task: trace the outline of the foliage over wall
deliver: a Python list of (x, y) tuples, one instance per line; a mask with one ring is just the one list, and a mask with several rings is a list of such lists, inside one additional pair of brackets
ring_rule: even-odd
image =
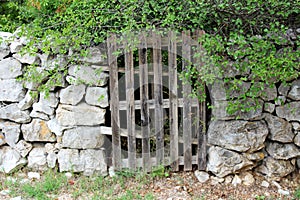
[[(38, 48), (32, 44), (41, 43), (40, 50), (45, 53), (57, 53), (66, 54), (71, 50), (81, 52), (82, 56), (86, 54), (85, 47), (101, 44), (110, 33), (125, 33), (133, 30), (162, 28), (166, 30), (170, 29), (179, 31), (201, 29), (207, 33), (203, 38), (202, 44), (206, 51), (207, 56), (204, 61), (204, 65), (201, 70), (193, 66), (184, 76), (189, 77), (211, 83), (219, 77), (224, 77), (224, 72), (231, 68), (237, 70), (241, 74), (247, 74), (223, 78), (229, 85), (229, 90), (238, 89), (243, 81), (258, 82), (262, 84), (252, 84), (250, 89), (238, 99), (256, 98), (264, 88), (264, 84), (271, 84), (290, 80), (299, 76), (300, 38), (293, 33), (300, 27), (300, 0), (284, 0), (280, 1), (266, 0), (188, 0), (184, 1), (164, 0), (159, 1), (153, 0), (142, 1), (137, 0), (19, 0), (1, 2), (1, 9), (2, 13), (0, 29), (11, 31), (22, 24), (22, 34), (27, 34), (31, 41), (28, 46), (32, 52), (37, 52)], [(195, 91), (202, 85), (194, 81)], [(52, 75), (59, 73), (63, 69), (53, 70)], [(232, 111), (240, 108), (236, 106)]]

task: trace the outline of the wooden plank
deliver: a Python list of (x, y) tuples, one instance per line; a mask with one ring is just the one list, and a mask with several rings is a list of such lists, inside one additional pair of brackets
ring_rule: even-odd
[[(119, 72), (124, 73), (125, 73), (125, 68), (119, 67), (118, 70)], [(140, 70), (139, 69), (135, 69), (137, 70), (134, 70), (134, 74), (140, 74)], [(165, 76), (169, 76), (169, 73), (167, 72), (162, 72), (162, 75)], [(154, 72), (152, 71), (148, 71), (148, 75), (154, 75)]]
[[(191, 86), (188, 82), (183, 85), (183, 128), (184, 146), (183, 144), (184, 150), (184, 171), (188, 171), (192, 170), (192, 152), (191, 143), (192, 139), (191, 124), (191, 101), (189, 96), (191, 92)], [(190, 33), (191, 32), (187, 31), (182, 33), (182, 50), (183, 62), (182, 60), (183, 71), (188, 70), (187, 68), (190, 64), (191, 60), (191, 50), (190, 37)]]
[(163, 109), (162, 82), (162, 66), (161, 45), (161, 36), (154, 32), (152, 33), (153, 43), (153, 60), (154, 82), (154, 88), (155, 110), (155, 122), (156, 144), (156, 157), (157, 165), (163, 164), (164, 152), (164, 143), (163, 116)]
[(152, 170), (151, 169), (151, 162), (149, 162), (150, 158), (150, 115), (148, 105), (149, 94), (148, 93), (149, 90), (148, 85), (148, 73), (147, 52), (147, 43), (145, 35), (145, 33), (141, 33), (139, 37), (140, 41), (139, 48), (138, 54), (139, 52), (139, 64), (140, 86), (140, 101), (141, 119), (142, 144), (142, 162), (143, 170), (148, 171)]
[[(202, 101), (199, 106), (200, 108), (199, 112), (200, 124), (198, 135), (198, 146), (197, 150), (198, 160), (198, 169), (201, 170), (206, 170), (207, 164), (207, 143), (206, 124), (206, 101)], [(197, 59), (196, 63), (199, 71), (200, 69), (201, 71), (201, 65), (202, 67), (203, 63), (201, 63), (200, 58), (195, 58)], [(196, 34), (197, 42), (199, 37), (203, 37), (201, 36), (205, 33), (203, 31), (199, 31), (197, 30), (195, 36)], [(197, 53), (199, 53), (203, 52), (201, 43), (198, 43), (197, 46)], [(204, 93), (206, 93), (205, 84), (206, 83), (202, 83), (204, 87), (204, 89), (203, 91), (199, 91), (199, 94)], [(202, 82), (200, 81), (202, 80), (198, 79), (199, 82)]]
[(121, 169), (121, 154), (120, 135), (120, 131), (119, 106), (118, 85), (118, 73), (117, 58), (115, 54), (116, 50), (116, 35), (114, 34), (109, 38), (108, 39), (107, 43), (108, 51), (108, 61), (110, 68), (110, 101), (111, 115), (112, 137), (112, 154), (113, 158), (112, 160), (114, 168), (117, 170)]
[(170, 134), (170, 150), (171, 166), (173, 171), (177, 171), (179, 170), (178, 149), (179, 142), (178, 141), (178, 107), (177, 86), (177, 53), (176, 36), (174, 32), (170, 31), (168, 36), (169, 40), (168, 50), (168, 54), (169, 76), (169, 105), (170, 103), (169, 110)]
[[(128, 159), (122, 159), (122, 168), (129, 168)], [(149, 159), (149, 163), (153, 166), (155, 166), (157, 162), (156, 159), (156, 157), (152, 157)], [(137, 158), (136, 162), (137, 164), (137, 168), (139, 168), (143, 166), (142, 161), (143, 163), (142, 158)], [(179, 156), (178, 159), (178, 164), (180, 165), (184, 165), (184, 158), (183, 156)], [(165, 159), (166, 165), (170, 165), (171, 161), (171, 158), (169, 157), (165, 157)], [(197, 164), (197, 156), (192, 156), (192, 164)]]
[[(101, 134), (106, 135), (112, 135), (112, 129), (111, 127), (101, 126)], [(128, 130), (126, 129), (122, 129), (121, 127), (120, 132), (120, 136), (124, 137), (128, 137)], [(136, 138), (141, 139), (143, 138), (142, 132), (139, 130), (135, 130)], [(196, 139), (192, 139), (192, 144), (198, 144), (198, 140)], [(179, 143), (183, 143), (184, 141), (182, 137), (179, 137), (178, 141)]]
[(125, 50), (125, 66), (126, 72), (125, 71), (126, 98), (127, 118), (128, 140), (128, 152), (129, 168), (131, 169), (135, 169), (136, 167), (135, 161), (136, 157), (136, 147), (135, 126), (135, 118), (134, 97), (134, 74), (133, 57), (133, 53), (131, 48), (128, 44), (126, 40), (125, 39), (124, 45), (128, 47)]
[[(155, 100), (153, 99), (151, 99), (147, 101), (149, 110), (150, 109), (155, 109)], [(126, 101), (120, 101), (119, 104), (119, 110), (126, 110)], [(163, 108), (169, 108), (170, 106), (170, 100), (168, 99), (163, 99)], [(134, 101), (135, 107), (136, 111), (137, 110), (141, 109), (141, 102), (140, 100), (136, 100)], [(191, 103), (191, 106), (196, 107), (198, 103), (199, 103), (197, 99), (192, 99), (190, 103)], [(178, 107), (183, 107), (183, 98), (179, 98), (178, 100), (177, 98), (178, 103)]]

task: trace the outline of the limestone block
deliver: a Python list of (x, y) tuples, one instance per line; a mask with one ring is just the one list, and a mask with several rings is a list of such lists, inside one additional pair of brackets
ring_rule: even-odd
[(46, 157), (47, 155), (45, 151), (45, 148), (41, 147), (34, 147), (30, 152), (28, 156), (28, 167), (37, 170), (45, 170), (47, 165), (47, 161)]
[(296, 80), (292, 82), (291, 88), (288, 94), (288, 97), (294, 100), (300, 100), (300, 80)]
[(88, 127), (84, 126), (86, 127), (79, 127), (72, 129), (66, 130), (63, 135), (62, 142), (62, 146), (65, 147), (69, 148), (86, 149), (101, 148), (104, 143), (105, 137), (101, 132), (101, 127)]
[(27, 142), (24, 140), (20, 140), (15, 146), (14, 148), (22, 157), (26, 157), (31, 150), (32, 148), (32, 144)]
[(273, 142), (268, 142), (266, 146), (266, 150), (273, 158), (278, 159), (289, 160), (287, 159), (293, 158), (299, 156), (300, 156), (300, 149), (296, 146), (293, 144), (285, 144)]
[(52, 142), (56, 141), (56, 137), (55, 136), (48, 127), (47, 124), (47, 122), (39, 119), (33, 119), (31, 123), (27, 124), (23, 124), (21, 127), (24, 139), (27, 141), (43, 141)]
[(3, 146), (5, 147), (0, 148), (0, 171), (1, 171), (5, 173), (10, 173), (14, 170), (16, 170), (27, 163), (26, 159), (22, 158), (20, 154), (15, 150), (8, 146)]
[(266, 102), (265, 104), (264, 102), (264, 111), (271, 113), (273, 113), (275, 109), (275, 104)]
[(10, 104), (4, 107), (0, 108), (0, 119), (6, 119), (19, 123), (26, 123), (30, 122), (31, 119), (29, 115), (29, 112), (25, 111), (21, 111), (18, 107), (18, 104), (16, 103), (12, 104)]
[(42, 93), (41, 92), (40, 97), (38, 102), (33, 104), (33, 111), (40, 112), (48, 115), (52, 115), (54, 112), (54, 108), (56, 108), (58, 104), (58, 98), (57, 98), (55, 93), (51, 92), (50, 91), (49, 97), (46, 97), (44, 93)]
[(283, 119), (270, 114), (265, 113), (265, 119), (268, 125), (269, 131), (270, 129), (270, 135), (269, 133), (268, 138), (274, 141), (277, 141), (285, 143), (292, 142), (295, 135), (292, 131), (292, 125), (287, 121)]
[(5, 141), (9, 146), (14, 147), (19, 140), (20, 132), (21, 132), (20, 128), (20, 124), (15, 123), (11, 122), (1, 122), (0, 120), (0, 128), (4, 134), (5, 138), (4, 137)]
[(58, 108), (56, 111), (56, 117), (58, 121), (61, 126), (66, 126), (85, 125), (89, 126), (103, 124), (104, 122), (105, 109), (102, 109), (98, 107), (87, 105), (89, 104), (83, 103), (81, 103), (76, 106), (59, 104)]
[(14, 79), (6, 79), (4, 80), (0, 80), (0, 101), (13, 102), (18, 102), (22, 100), (24, 98), (25, 94), (23, 87), (21, 82), (18, 82)]
[(266, 123), (263, 121), (256, 121), (252, 122), (244, 121), (239, 121), (213, 121), (210, 125), (207, 133), (208, 139), (208, 143), (212, 145), (216, 145), (224, 148), (241, 152), (254, 152), (263, 148), (265, 140), (268, 134), (268, 129)]
[(280, 95), (287, 96), (289, 91), (291, 87), (291, 86), (281, 83), (281, 84), (278, 89), (278, 92)]
[(82, 172), (84, 169), (84, 165), (81, 161), (80, 157), (79, 150), (75, 149), (62, 149), (58, 152), (57, 156), (59, 165), (59, 171), (62, 172), (69, 171), (78, 172)]
[(25, 110), (30, 108), (36, 100), (30, 95), (30, 91), (28, 91), (25, 96), (24, 99), (22, 99), (18, 104), (18, 108), (19, 106), (20, 110)]
[(22, 49), (23, 45), (21, 41), (19, 40), (15, 40), (11, 42), (10, 47), (10, 52), (13, 53), (17, 53)]
[(39, 59), (38, 61), (38, 56), (36, 55), (32, 55), (28, 53), (27, 53), (23, 55), (19, 54), (21, 53), (15, 53), (17, 54), (13, 54), (13, 57), (18, 60), (22, 63), (31, 65), (35, 63), (38, 63)]
[(278, 117), (283, 118), (289, 121), (296, 121), (300, 122), (300, 102), (296, 101), (298, 102), (294, 102), (288, 103), (282, 106), (277, 106), (276, 109), (276, 113)]
[(242, 156), (241, 154), (228, 150), (215, 146), (213, 146), (209, 148), (208, 153), (208, 157), (207, 170), (212, 172), (214, 174), (219, 177), (224, 177), (230, 174), (237, 172), (242, 169), (247, 167), (251, 168), (253, 166), (253, 162), (250, 161)]
[(0, 61), (0, 79), (12, 79), (17, 77), (21, 75), (22, 75), (22, 67), (20, 62), (15, 59), (10, 57), (11, 58), (7, 58)]
[(88, 55), (86, 57), (82, 58), (80, 58), (81, 61), (91, 64), (97, 65), (102, 63), (106, 60), (104, 60), (104, 56), (106, 53), (107, 52), (103, 50), (103, 53), (99, 47), (90, 47), (88, 50)]
[(277, 160), (271, 157), (266, 157), (268, 158), (265, 158), (262, 165), (258, 166), (255, 170), (268, 178), (281, 178), (286, 176), (295, 170), (295, 166), (288, 160)]
[(75, 105), (79, 103), (82, 99), (85, 93), (85, 90), (86, 86), (84, 85), (71, 85), (66, 88), (62, 89), (59, 94), (60, 99), (60, 103), (64, 104), (68, 104)]
[(90, 176), (94, 174), (99, 175), (103, 175), (103, 176), (107, 175), (107, 165), (105, 161), (105, 155), (104, 150), (100, 150), (88, 149), (86, 150), (82, 150), (80, 153), (81, 162), (84, 164), (84, 169), (83, 174), (87, 176)]
[(85, 98), (85, 101), (90, 105), (99, 106), (103, 108), (107, 107), (109, 106), (108, 99), (108, 94), (107, 87), (104, 88), (100, 87), (88, 87), (87, 90)]
[(89, 66), (83, 66), (85, 65), (80, 66), (76, 65), (74, 65), (70, 67), (68, 71), (69, 75), (75, 77), (76, 83), (84, 83), (89, 85), (102, 86), (106, 85), (108, 80), (109, 75), (105, 73), (101, 72), (102, 73), (97, 73), (97, 70)]

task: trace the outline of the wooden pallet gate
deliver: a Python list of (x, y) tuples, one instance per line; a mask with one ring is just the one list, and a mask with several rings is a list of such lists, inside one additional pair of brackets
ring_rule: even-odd
[[(164, 165), (170, 165), (173, 171), (178, 171), (181, 165), (185, 171), (191, 171), (194, 165), (203, 171), (206, 167), (206, 102), (199, 103), (198, 100), (189, 96), (192, 89), (190, 84), (182, 84), (178, 76), (180, 71), (188, 70), (188, 66), (192, 63), (195, 66), (201, 66), (200, 60), (192, 56), (202, 47), (198, 40), (204, 32), (198, 31), (191, 35), (190, 31), (186, 31), (179, 35), (171, 31), (165, 36), (154, 32), (148, 34), (141, 32), (138, 37), (137, 51), (130, 47), (129, 41), (123, 41), (121, 45), (118, 44), (116, 34), (107, 39), (109, 71), (110, 75), (110, 100), (112, 135), (112, 166), (117, 170), (128, 168), (134, 170), (138, 168), (149, 171), (155, 166)], [(124, 143), (121, 136), (123, 131), (126, 135), (127, 146), (124, 150)], [(121, 50), (125, 53), (121, 57), (114, 53)], [(123, 62), (117, 62), (123, 57)], [(121, 67), (119, 63), (124, 63)]]

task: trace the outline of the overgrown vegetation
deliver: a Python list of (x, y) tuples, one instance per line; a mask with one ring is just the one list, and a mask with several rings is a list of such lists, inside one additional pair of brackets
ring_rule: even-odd
[[(196, 55), (202, 62), (201, 68), (192, 64), (190, 69), (182, 73), (193, 85), (195, 94), (199, 95), (199, 90), (203, 90), (203, 81), (210, 84), (219, 79), (226, 82), (228, 90), (237, 90), (246, 81), (252, 84), (250, 89), (242, 93), (237, 99), (242, 100), (250, 98), (255, 99), (259, 96), (266, 86), (279, 82), (285, 82), (299, 77), (299, 52), (300, 38), (294, 34), (295, 29), (300, 27), (300, 0), (284, 0), (280, 1), (266, 0), (202, 0), (172, 1), (166, 0), (158, 1), (150, 0), (146, 1), (130, 0), (84, 0), (80, 1), (74, 0), (18, 0), (18, 1), (1, 1), (1, 9), (2, 13), (0, 28), (4, 31), (12, 31), (21, 25), (23, 34), (30, 36), (30, 40), (27, 51), (36, 52), (40, 51), (50, 54), (67, 54), (71, 51), (80, 53), (82, 55), (87, 55), (86, 48), (102, 43), (110, 33), (124, 34), (134, 31), (156, 29), (183, 31), (201, 29), (207, 32), (200, 41), (205, 50)], [(46, 90), (53, 85), (60, 85), (57, 75), (61, 75), (66, 70), (65, 66), (60, 66), (47, 72), (49, 83), (40, 90)], [(254, 107), (234, 102), (227, 110), (232, 113), (240, 109), (248, 110)], [(41, 75), (28, 67), (29, 72), (23, 79), (28, 80)], [(231, 70), (240, 72), (229, 76), (226, 72)], [(39, 49), (35, 44), (41, 43)], [(205, 94), (199, 97), (205, 98)]]

